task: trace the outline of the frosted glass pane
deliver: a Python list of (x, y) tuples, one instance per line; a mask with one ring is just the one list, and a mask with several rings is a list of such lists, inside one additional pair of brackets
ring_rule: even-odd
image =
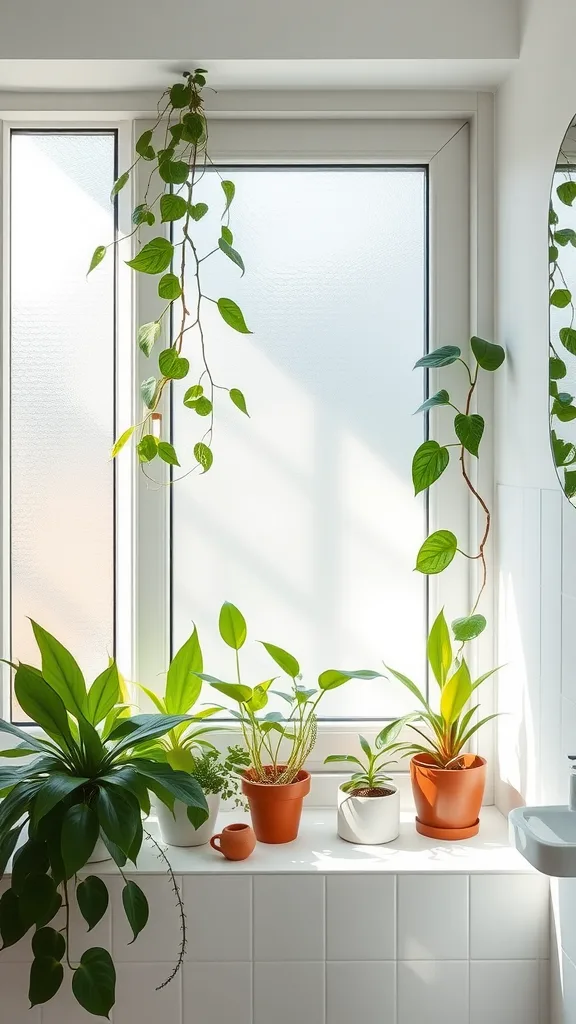
[[(193, 474), (173, 487), (173, 620), (175, 645), (181, 642), (196, 620), (205, 651), (205, 672), (229, 679), (233, 664), (217, 635), (218, 609), (226, 598), (239, 606), (247, 618), (251, 640), (266, 639), (296, 654), (310, 683), (323, 668), (380, 668), (382, 659), (423, 681), (426, 589), (422, 576), (413, 572), (416, 554), (425, 534), (425, 502), (413, 499), (411, 455), (424, 438), (424, 419), (411, 415), (422, 400), (422, 374), (411, 369), (425, 348), (425, 173), (420, 169), (299, 169), (231, 170), (237, 189), (231, 226), (248, 271), (240, 284), (238, 270), (222, 256), (206, 264), (205, 292), (214, 297), (229, 296), (240, 303), (254, 336), (233, 334), (210, 304), (205, 311), (210, 358), (217, 382), (244, 390), (251, 418), (245, 419), (220, 392), (215, 426), (213, 467), (204, 478)], [(325, 697), (323, 716), (377, 718), (405, 710), (411, 702), (397, 684), (380, 681), (352, 683)], [(181, 403), (189, 378), (174, 390), (174, 436), (180, 457), (200, 438), (198, 417)], [(203, 199), (219, 214), (194, 226), (201, 251), (211, 246), (223, 200), (216, 175), (205, 175)], [(271, 675), (271, 663), (258, 645), (250, 642), (242, 653), (247, 681), (255, 683)]]
[(114, 177), (115, 136), (111, 134), (14, 134), (12, 138), (11, 266), (11, 498), (12, 650), (20, 660), (39, 662), (27, 615), (39, 621), (70, 648), (90, 679), (101, 670), (113, 648), (114, 586), (113, 468), (108, 458), (114, 432), (114, 287), (112, 258), (86, 281), (86, 269), (95, 246), (114, 237), (114, 218), (109, 196)]

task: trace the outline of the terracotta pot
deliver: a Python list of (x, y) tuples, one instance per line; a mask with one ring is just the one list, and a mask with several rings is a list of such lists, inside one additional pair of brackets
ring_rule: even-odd
[(221, 833), (213, 836), (210, 840), (210, 845), (216, 850), (224, 855), (226, 859), (234, 861), (244, 860), (250, 856), (256, 845), (256, 838), (253, 830), (247, 823), (237, 823), (225, 827)]
[(433, 838), (453, 840), (468, 838), (477, 834), (479, 827), (479, 815), (485, 788), (486, 759), (473, 754), (463, 754), (460, 760), (466, 767), (459, 769), (439, 768), (429, 754), (417, 754), (409, 763), (416, 810), (416, 828), (419, 833)]
[(276, 785), (253, 781), (249, 772), (245, 773), (242, 779), (242, 791), (248, 800), (254, 830), (258, 841), (270, 844), (281, 844), (291, 842), (297, 838), (302, 809), (303, 800), (310, 790), (310, 773), (302, 769), (292, 783)]

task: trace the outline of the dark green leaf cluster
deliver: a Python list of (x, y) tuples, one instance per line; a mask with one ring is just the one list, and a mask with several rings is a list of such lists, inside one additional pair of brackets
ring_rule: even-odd
[[(550, 406), (550, 435), (553, 458), (560, 482), (567, 497), (572, 500), (576, 495), (576, 471), (570, 467), (576, 460), (576, 450), (573, 443), (560, 437), (557, 426), (576, 419), (576, 407), (573, 394), (559, 390), (558, 382), (566, 376), (568, 371), (555, 337), (550, 337), (549, 384)], [(559, 329), (557, 337), (560, 344), (570, 355), (576, 355), (575, 307), (572, 292), (568, 286), (563, 268), (561, 250), (569, 246), (576, 246), (576, 231), (572, 228), (559, 227), (559, 215), (551, 202), (549, 221), (549, 300), (552, 307), (565, 310), (569, 321)], [(569, 165), (562, 164), (558, 167), (569, 177), (555, 188), (557, 197), (564, 206), (572, 207), (576, 196), (576, 182), (572, 177), (573, 171)]]

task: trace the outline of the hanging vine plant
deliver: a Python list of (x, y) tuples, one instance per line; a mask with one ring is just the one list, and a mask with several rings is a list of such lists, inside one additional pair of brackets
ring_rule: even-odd
[[(177, 243), (161, 234), (145, 242), (127, 264), (135, 273), (158, 277), (158, 296), (166, 303), (157, 318), (139, 326), (136, 339), (139, 348), (148, 359), (153, 357), (164, 325), (170, 337), (170, 344), (157, 354), (157, 370), (141, 383), (140, 391), (144, 408), (142, 418), (124, 430), (114, 444), (111, 454), (113, 458), (133, 439), (138, 459), (143, 467), (157, 459), (177, 468), (182, 464), (170, 440), (157, 435), (152, 426), (162, 397), (172, 381), (193, 377), (183, 397), (183, 404), (197, 416), (202, 426), (193, 449), (194, 462), (190, 471), (208, 472), (213, 462), (214, 403), (216, 390), (227, 392), (230, 400), (241, 413), (248, 415), (246, 400), (241, 390), (216, 383), (209, 364), (204, 316), (207, 304), (215, 304), (224, 323), (240, 334), (251, 334), (239, 305), (231, 298), (210, 296), (204, 290), (202, 278), (205, 261), (222, 255), (233, 262), (243, 276), (245, 269), (243, 259), (235, 247), (230, 222), (230, 209), (235, 196), (235, 183), (219, 175), (222, 192), (220, 231), (209, 251), (200, 254), (194, 236), (194, 225), (208, 214), (208, 205), (198, 199), (197, 189), (208, 167), (214, 168), (208, 152), (208, 127), (203, 105), (206, 70), (200, 68), (183, 74), (184, 80), (167, 89), (160, 98), (156, 123), (136, 140), (133, 164), (115, 181), (111, 194), (112, 202), (128, 183), (137, 166), (144, 160), (150, 168), (146, 190), (132, 213), (133, 231), (125, 237), (138, 236), (141, 225), (179, 224), (182, 238)], [(108, 250), (124, 239), (119, 239), (95, 248), (89, 267), (89, 274), (104, 260)], [(155, 196), (159, 177), (163, 186)]]

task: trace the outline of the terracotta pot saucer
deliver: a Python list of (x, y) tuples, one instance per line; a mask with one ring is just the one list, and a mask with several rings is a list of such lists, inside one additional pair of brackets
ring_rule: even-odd
[(461, 828), (440, 828), (427, 825), (422, 822), (416, 817), (415, 821), (417, 832), (424, 836), (438, 840), (446, 840), (451, 841), (468, 839), (478, 834), (480, 826), (480, 821), (478, 818), (472, 826)]

